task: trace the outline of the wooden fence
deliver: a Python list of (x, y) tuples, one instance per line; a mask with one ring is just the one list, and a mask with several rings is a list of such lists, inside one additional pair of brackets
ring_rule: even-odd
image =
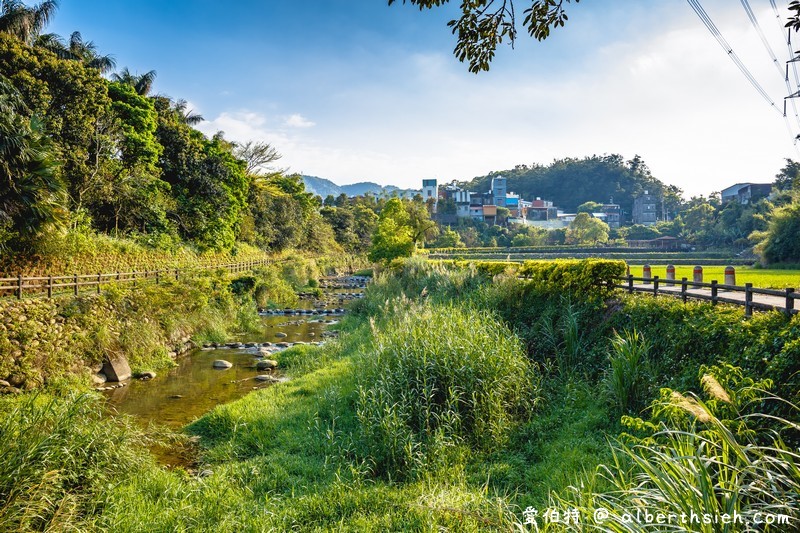
[(14, 296), (19, 299), (27, 297), (45, 296), (50, 299), (55, 295), (71, 293), (76, 296), (88, 288), (93, 292), (100, 293), (103, 285), (130, 283), (135, 286), (139, 283), (153, 282), (157, 284), (166, 279), (178, 280), (195, 272), (223, 269), (231, 273), (245, 272), (259, 266), (263, 266), (275, 262), (270, 259), (262, 259), (243, 262), (184, 268), (149, 270), (126, 272), (29, 277), (20, 275), (12, 278), (0, 278), (0, 297)]
[[(636, 277), (630, 275), (615, 278), (617, 282), (614, 287), (626, 290), (631, 293), (636, 292), (650, 293), (654, 296), (665, 295), (682, 298), (685, 303), (688, 299), (694, 299), (710, 301), (715, 305), (720, 302), (744, 306), (745, 316), (752, 316), (753, 310), (779, 310), (791, 315), (799, 313), (795, 301), (800, 299), (800, 293), (796, 292), (794, 288), (788, 288), (781, 290), (754, 288), (751, 283), (747, 283), (743, 286), (720, 284), (715, 280), (708, 283), (689, 281), (687, 277), (680, 280), (661, 279), (657, 276), (649, 277)], [(637, 284), (633, 282), (642, 282)]]

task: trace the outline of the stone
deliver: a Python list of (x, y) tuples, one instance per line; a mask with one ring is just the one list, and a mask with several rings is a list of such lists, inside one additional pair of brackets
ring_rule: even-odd
[(266, 359), (256, 362), (256, 370), (266, 370), (276, 368), (278, 365), (277, 361), (273, 360)]
[(107, 379), (106, 375), (102, 373), (96, 373), (91, 376), (93, 377), (92, 378), (93, 384), (97, 385), (101, 385), (105, 383), (106, 383)]
[(278, 383), (278, 379), (273, 377), (273, 376), (266, 374), (262, 374), (264, 375), (258, 375), (253, 378), (257, 381), (264, 382)]
[(275, 344), (275, 346), (279, 348), (287, 348), (291, 346), (291, 344), (287, 342), (280, 342)]
[(286, 333), (281, 332), (277, 332), (275, 335), (275, 337), (280, 338), (284, 338), (288, 336)]
[(110, 382), (120, 382), (131, 378), (132, 373), (127, 359), (122, 355), (110, 356), (103, 366), (102, 371)]
[(213, 363), (213, 368), (218, 369), (227, 369), (232, 368), (233, 364), (225, 360), (215, 360)]
[(142, 380), (149, 380), (155, 378), (157, 374), (156, 373), (151, 371), (141, 373), (138, 377)]

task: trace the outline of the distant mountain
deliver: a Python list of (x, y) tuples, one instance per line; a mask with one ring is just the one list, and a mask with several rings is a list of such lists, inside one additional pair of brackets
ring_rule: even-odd
[(302, 177), (306, 190), (324, 198), (328, 195), (332, 195), (335, 197), (344, 192), (341, 187), (340, 187), (331, 181), (326, 179), (313, 176), (309, 176), (303, 175)]
[(358, 183), (350, 184), (341, 186), (342, 191), (346, 193), (349, 196), (358, 196), (370, 193), (379, 196), (388, 190), (390, 192), (398, 187), (390, 186), (385, 187), (372, 182), (360, 182)]
[(328, 195), (332, 195), (335, 197), (343, 193), (349, 196), (358, 196), (368, 194), (372, 194), (376, 196), (391, 196), (395, 194), (399, 196), (411, 197), (420, 192), (420, 190), (408, 189), (399, 189), (398, 187), (390, 185), (384, 186), (371, 182), (362, 182), (340, 186), (327, 179), (311, 176), (302, 175), (302, 178), (304, 182), (306, 190), (324, 198)]

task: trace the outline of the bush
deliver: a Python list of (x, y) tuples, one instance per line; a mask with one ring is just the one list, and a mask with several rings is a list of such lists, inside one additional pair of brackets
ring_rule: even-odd
[[(392, 317), (373, 331), (374, 338), (372, 347), (363, 351), (355, 360), (360, 373), (357, 391), (356, 411), (367, 456), (373, 462), (375, 474), (401, 479), (433, 465), (458, 463), (468, 449), (487, 450), (502, 446), (515, 422), (529, 413), (538, 390), (538, 377), (532, 364), (528, 362), (519, 339), (490, 313), (462, 308), (426, 304), (412, 306), (407, 311)], [(409, 301), (401, 299), (395, 303), (402, 307), (409, 306)]]

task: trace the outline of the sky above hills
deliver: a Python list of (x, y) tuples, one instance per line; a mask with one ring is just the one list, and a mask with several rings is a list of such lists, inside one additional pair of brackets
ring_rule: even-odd
[[(789, 105), (789, 121), (782, 116), (784, 98), (789, 91), (779, 73), (789, 55), (785, 34), (780, 29), (788, 15), (786, 0), (778, 0), (779, 20), (767, 0), (749, 2), (780, 63), (774, 64), (739, 1), (707, 0), (701, 3), (715, 24), (776, 105), (774, 109), (747, 81), (687, 3), (679, 0), (588, 0), (568, 7), (569, 22), (541, 43), (522, 33), (514, 48), (502, 44), (489, 72), (472, 74), (451, 55), (456, 40), (445, 23), (457, 15), (459, 2), (426, 13), (401, 3), (388, 7), (385, 0), (240, 0), (228, 2), (201, 0), (114, 0), (64, 0), (49, 30), (65, 36), (76, 30), (133, 72), (158, 71), (154, 91), (185, 100), (208, 120), (198, 127), (209, 135), (221, 129), (231, 141), (270, 141), (283, 155), (281, 166), (295, 172), (328, 178), (339, 184), (366, 181), (418, 188), (422, 179), (461, 180), (522, 164), (548, 164), (554, 159), (610, 153), (642, 156), (657, 179), (681, 187), (688, 196), (710, 193), (741, 181), (770, 182), (788, 158), (800, 159), (793, 137), (800, 132), (800, 122)], [(516, 0), (519, 16), (526, 0)]]

